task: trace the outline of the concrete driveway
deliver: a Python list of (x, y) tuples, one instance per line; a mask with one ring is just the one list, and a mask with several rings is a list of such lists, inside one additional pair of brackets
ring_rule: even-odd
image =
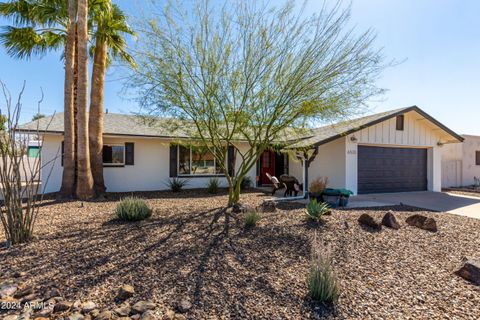
[(349, 207), (363, 207), (384, 206), (404, 204), (435, 211), (446, 212), (480, 219), (480, 197), (476, 197), (440, 192), (432, 192), (426, 191), (424, 192), (414, 192), (398, 193), (378, 194), (360, 195), (351, 197)]

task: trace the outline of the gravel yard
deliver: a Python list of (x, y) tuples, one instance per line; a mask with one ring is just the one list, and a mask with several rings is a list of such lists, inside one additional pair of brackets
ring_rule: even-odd
[[(334, 210), (320, 226), (305, 221), (302, 206), (297, 204), (281, 204), (275, 213), (262, 213), (262, 219), (254, 229), (243, 229), (242, 214), (231, 218), (226, 233), (224, 216), (217, 217), (215, 213), (226, 203), (226, 194), (209, 195), (200, 189), (175, 194), (168, 192), (142, 193), (154, 211), (150, 219), (136, 223), (126, 223), (115, 220), (114, 209), (119, 195), (111, 195), (108, 201), (82, 203), (78, 201), (57, 202), (46, 199), (38, 221), (35, 241), (9, 249), (0, 248), (0, 283), (14, 279), (15, 273), (24, 272), (20, 279), (40, 292), (55, 285), (66, 299), (73, 301), (77, 299), (94, 301), (98, 306), (111, 308), (119, 287), (123, 284), (130, 284), (136, 289), (131, 301), (148, 300), (160, 305), (155, 311), (159, 319), (181, 299), (189, 300), (193, 305), (184, 315), (190, 319), (240, 318), (291, 319), (328, 317), (338, 319), (367, 318), (390, 319), (433, 319), (437, 318), (476, 319), (480, 318), (480, 288), (453, 274), (464, 256), (480, 257), (480, 220), (442, 213), (423, 212), (407, 207), (378, 208), (362, 210)], [(310, 259), (310, 241), (315, 232), (331, 249), (334, 267), (341, 286), (341, 295), (335, 308), (315, 304), (309, 300), (305, 281)], [(399, 231), (383, 228), (379, 233), (363, 229), (356, 220), (365, 211), (380, 220), (386, 210), (393, 210), (402, 227)], [(406, 225), (405, 220), (413, 212), (436, 218), (439, 232), (433, 233)], [(252, 206), (258, 205), (266, 196), (262, 193), (252, 192), (242, 196), (242, 202)], [(0, 232), (0, 243), (5, 237)]]

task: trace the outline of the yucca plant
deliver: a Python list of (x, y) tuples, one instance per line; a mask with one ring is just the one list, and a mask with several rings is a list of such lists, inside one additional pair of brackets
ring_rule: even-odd
[(188, 184), (188, 180), (177, 178), (176, 177), (168, 180), (167, 183), (168, 186), (172, 192), (179, 192)]
[(307, 277), (307, 282), (309, 294), (313, 300), (324, 303), (335, 303), (339, 295), (339, 289), (337, 279), (333, 269), (329, 249), (325, 247), (322, 243), (318, 242), (316, 234), (312, 246), (311, 265)]
[(207, 186), (207, 192), (211, 194), (215, 194), (219, 192), (218, 191), (220, 187), (220, 182), (218, 178), (212, 178), (208, 181)]
[(256, 211), (254, 210), (247, 213), (245, 217), (245, 228), (250, 228), (254, 227), (261, 218), (260, 214)]
[(306, 213), (307, 217), (309, 220), (318, 221), (322, 218), (322, 216), (326, 214), (330, 211), (330, 206), (326, 203), (318, 203), (316, 199), (312, 199), (308, 204), (306, 208)]
[(146, 202), (142, 199), (134, 197), (126, 197), (117, 204), (116, 211), (118, 218), (128, 221), (138, 221), (143, 220), (151, 216), (152, 210), (148, 206)]

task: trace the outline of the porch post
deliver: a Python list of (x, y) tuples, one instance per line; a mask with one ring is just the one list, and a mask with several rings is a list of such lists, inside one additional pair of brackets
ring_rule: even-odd
[(308, 173), (309, 161), (304, 152), (303, 163), (303, 191), (304, 199), (307, 199), (308, 197)]

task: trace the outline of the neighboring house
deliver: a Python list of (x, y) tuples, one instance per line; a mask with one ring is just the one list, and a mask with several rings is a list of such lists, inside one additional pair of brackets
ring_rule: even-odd
[(462, 135), (465, 141), (461, 144), (447, 145), (442, 148), (442, 170), (443, 174), (442, 179), (442, 187), (446, 188), (451, 187), (469, 186), (475, 184), (474, 177), (480, 178), (480, 136), (466, 135)]
[[(285, 154), (266, 150), (248, 175), (259, 186), (269, 184), (266, 173), (273, 175), (290, 174), (301, 180), (305, 176), (304, 163), (308, 164), (307, 176), (311, 179), (320, 176), (329, 178), (329, 187), (350, 189), (355, 193), (399, 192), (424, 190), (441, 191), (441, 158), (440, 147), (446, 144), (462, 142), (463, 138), (437, 121), (417, 107), (412, 106), (313, 129), (300, 140), (292, 141), (284, 146)], [(190, 138), (179, 130), (169, 130), (163, 125), (165, 119), (146, 121), (136, 116), (109, 113), (104, 116), (104, 174), (107, 190), (111, 192), (159, 190), (168, 188), (166, 183), (171, 176), (189, 179), (189, 188), (205, 187), (210, 177), (221, 177), (212, 156), (202, 150), (177, 145), (179, 140), (186, 140)], [(44, 192), (55, 192), (60, 189), (62, 176), (61, 154), (63, 135), (63, 113), (40, 119), (40, 127), (44, 129), (49, 125), (44, 134), (44, 144), (41, 152), (43, 161), (52, 163), (43, 167), (42, 178), (52, 171)], [(297, 150), (311, 149), (314, 156), (308, 161)], [(37, 127), (36, 121), (24, 125), (19, 129), (27, 132)], [(239, 140), (237, 145), (240, 150), (248, 151), (248, 143)], [(234, 170), (230, 150), (228, 163), (229, 171)]]

